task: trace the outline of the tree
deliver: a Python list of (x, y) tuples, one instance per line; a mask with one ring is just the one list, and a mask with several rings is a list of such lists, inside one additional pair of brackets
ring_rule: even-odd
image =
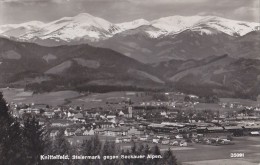
[[(141, 152), (138, 152), (143, 149), (143, 145), (141, 148), (141, 146), (137, 147), (135, 142), (133, 142), (133, 145), (131, 147), (131, 155), (140, 155)], [(131, 159), (131, 164), (144, 164), (144, 161), (139, 159)]]
[(7, 107), (5, 99), (4, 100), (3, 95), (0, 91), (0, 126), (1, 124), (0, 131), (0, 163), (1, 165), (22, 164), (26, 164), (26, 159), (22, 150), (22, 131), (19, 122), (11, 116), (9, 112), (9, 108)]
[(79, 107), (78, 105), (76, 108), (77, 111), (80, 111), (81, 109), (80, 105)]
[[(131, 159), (121, 159), (122, 164), (125, 165), (130, 165), (131, 163)], [(128, 148), (126, 151), (122, 150), (121, 155), (125, 155), (126, 156), (131, 154)]]
[[(64, 135), (64, 131), (62, 130), (60, 130), (53, 144), (52, 151), (53, 153), (51, 154), (56, 155), (70, 155), (71, 148), (69, 142), (65, 139)], [(67, 165), (71, 164), (70, 160), (55, 160), (55, 165), (57, 164), (57, 165), (61, 164), (59, 165)]]
[(169, 147), (168, 149), (163, 155), (162, 164), (167, 165), (177, 165), (177, 161), (176, 157), (175, 157)]
[[(101, 152), (102, 143), (101, 142), (98, 136), (99, 135), (93, 135), (95, 136), (88, 140), (85, 140), (82, 145), (82, 154), (85, 155), (92, 156), (96, 156), (100, 154)], [(101, 163), (100, 162), (99, 160), (83, 160), (83, 163), (86, 164), (93, 164), (97, 165)]]
[[(161, 155), (161, 153), (159, 147), (156, 145), (155, 145), (152, 150), (152, 155)], [(158, 159), (160, 158), (156, 158), (152, 160), (152, 164), (155, 165), (157, 165), (160, 160)]]
[[(144, 145), (142, 144), (140, 144), (137, 150), (136, 154), (139, 155), (143, 155), (148, 156), (144, 153), (146, 152), (145, 149), (146, 149)], [(146, 164), (147, 162), (146, 156), (145, 158), (141, 159), (137, 159), (137, 164)]]
[(186, 102), (190, 102), (191, 100), (191, 98), (190, 97), (186, 95), (184, 98), (185, 103)]
[(151, 153), (151, 152), (150, 148), (148, 144), (147, 143), (143, 150), (143, 154), (146, 156)]
[(147, 159), (147, 157), (150, 153), (151, 155), (151, 150), (148, 144), (146, 144), (143, 149), (141, 154), (144, 155), (145, 155), (146, 158), (144, 164), (148, 165), (152, 164), (152, 161), (154, 160), (150, 159)]
[(3, 95), (1, 91), (0, 93), (0, 116), (2, 119), (6, 118), (4, 119), (9, 119), (10, 118), (9, 111), (8, 107), (7, 107), (5, 99), (4, 100)]
[[(105, 142), (102, 149), (102, 156), (113, 156), (117, 155), (117, 149), (115, 143), (116, 142), (109, 141), (105, 141)], [(112, 165), (119, 164), (119, 161), (117, 160), (105, 160), (101, 163), (104, 165)]]
[(23, 137), (23, 146), (28, 159), (29, 164), (42, 164), (42, 162), (40, 159), (40, 155), (43, 155), (44, 153), (45, 148), (46, 144), (45, 137), (46, 136), (45, 131), (36, 119), (33, 117), (34, 118), (29, 118), (24, 122)]

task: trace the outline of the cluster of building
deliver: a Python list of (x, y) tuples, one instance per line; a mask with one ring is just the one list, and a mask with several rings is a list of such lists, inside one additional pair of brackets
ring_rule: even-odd
[[(50, 135), (54, 140), (60, 130), (64, 131), (64, 134), (72, 144), (81, 142), (89, 136), (97, 134), (106, 137), (113, 137), (119, 142), (135, 140), (155, 142), (154, 139), (160, 139), (167, 145), (166, 140), (177, 139), (193, 139), (201, 135), (214, 138), (232, 135), (233, 136), (259, 135), (260, 127), (260, 115), (259, 107), (242, 107), (247, 109), (252, 110), (253, 114), (249, 114), (244, 112), (237, 112), (235, 116), (229, 116), (225, 113), (221, 114), (214, 112), (211, 119), (203, 118), (205, 119), (193, 119), (199, 116), (195, 111), (192, 115), (184, 110), (181, 112), (177, 105), (182, 102), (167, 101), (153, 101), (141, 102), (138, 104), (129, 103), (129, 101), (123, 101), (119, 103), (113, 103), (113, 105), (121, 105), (121, 107), (107, 109), (105, 108), (96, 108), (84, 109), (78, 106), (74, 107), (70, 106), (66, 106), (50, 107), (49, 105), (41, 104), (32, 104), (28, 105), (24, 104), (10, 104), (13, 115), (21, 119), (21, 120), (28, 115), (36, 117), (41, 125), (45, 125), (50, 131)], [(191, 105), (195, 103), (183, 102), (182, 106)]]

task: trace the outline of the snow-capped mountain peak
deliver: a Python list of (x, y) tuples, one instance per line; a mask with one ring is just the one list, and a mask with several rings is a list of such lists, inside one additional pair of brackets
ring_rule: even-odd
[(254, 31), (257, 26), (259, 26), (259, 23), (254, 23), (242, 21), (237, 21), (219, 17), (215, 16), (171, 16), (169, 17), (165, 17), (155, 20), (151, 21), (151, 25), (158, 28), (166, 31), (172, 34), (173, 33), (178, 33), (187, 29), (201, 29), (204, 31), (206, 30), (203, 28), (210, 28), (227, 34), (233, 36), (241, 36), (251, 31)]
[(204, 17), (200, 16), (192, 16), (188, 17), (182, 16), (168, 16), (170, 17), (165, 17), (155, 20), (151, 21), (152, 26), (172, 33), (175, 32), (183, 31), (183, 30), (191, 27), (195, 25), (200, 20)]
[(101, 18), (93, 16), (87, 13), (82, 13), (73, 17), (65, 17), (55, 21), (45, 24), (45, 26), (34, 34), (26, 35), (22, 38), (26, 39), (30, 39), (34, 37), (40, 38), (42, 39), (55, 38), (61, 40), (69, 41), (74, 40), (79, 40), (83, 38), (86, 38), (92, 41), (95, 41), (104, 38), (112, 36), (118, 28), (118, 27), (111, 23)]
[(93, 16), (87, 13), (82, 13), (74, 17), (72, 17), (72, 21), (75, 23), (81, 23), (85, 26), (92, 26), (102, 29), (109, 30), (113, 24), (101, 18)]
[(0, 28), (0, 35), (14, 37), (19, 37), (27, 33), (30, 33), (40, 29), (44, 24), (43, 22), (37, 21), (32, 21), (28, 22), (19, 24), (13, 24), (1, 25)]
[(35, 42), (39, 43), (53, 41), (58, 44), (56, 45), (67, 43), (82, 43), (98, 41), (107, 39), (119, 33), (126, 32), (130, 30), (137, 33), (148, 34), (149, 37), (156, 38), (175, 35), (186, 30), (190, 30), (209, 35), (220, 33), (225, 33), (231, 36), (242, 36), (260, 27), (259, 23), (255, 23), (242, 21), (237, 21), (214, 16), (174, 16), (164, 17), (150, 21), (150, 22), (144, 19), (138, 19), (133, 21), (115, 24), (112, 23), (106, 20), (87, 13), (82, 13), (72, 17), (65, 17), (48, 23), (44, 23), (37, 21), (33, 21), (20, 24), (0, 25), (0, 35), (8, 37), (13, 37), (19, 40)]
[(127, 22), (116, 24), (121, 30), (122, 31), (133, 29), (137, 28), (144, 25), (149, 25), (150, 23), (150, 22), (144, 19), (138, 19), (133, 21)]
[(209, 27), (214, 29), (225, 33), (232, 36), (242, 36), (252, 31), (256, 30), (257, 26), (258, 28), (260, 24), (259, 23), (240, 21), (232, 20), (220, 17), (212, 16), (208, 16), (198, 22), (200, 23), (197, 25), (202, 27), (204, 26)]

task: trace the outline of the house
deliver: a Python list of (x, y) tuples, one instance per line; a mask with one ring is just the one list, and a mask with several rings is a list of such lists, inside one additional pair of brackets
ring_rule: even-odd
[(82, 113), (78, 113), (74, 115), (73, 120), (79, 122), (84, 123), (85, 121), (85, 119)]
[(152, 130), (153, 132), (162, 133), (170, 133), (172, 131), (176, 130), (176, 127), (172, 126), (167, 124), (167, 125), (162, 123), (162, 124), (151, 123), (151, 124), (147, 126), (148, 131), (149, 130)]
[(95, 134), (101, 135), (105, 135), (106, 129), (100, 128), (102, 129), (98, 128), (96, 129), (95, 130)]
[(241, 136), (245, 133), (243, 133), (243, 128), (240, 126), (225, 126), (224, 128), (226, 131), (231, 133), (235, 136)]
[(206, 130), (207, 128), (207, 132), (212, 133), (223, 132), (224, 130), (224, 128), (222, 127), (207, 127)]
[(117, 114), (120, 116), (124, 116), (125, 114), (122, 110)]
[(126, 136), (128, 132), (129, 128), (127, 127), (118, 127), (114, 128), (108, 128), (104, 130), (104, 135), (109, 136), (115, 136), (113, 137), (120, 136)]
[(55, 114), (53, 111), (45, 111), (43, 114), (43, 116), (46, 116), (48, 118), (53, 118)]
[(116, 115), (108, 115), (105, 117), (109, 120), (115, 119), (116, 117)]
[(66, 113), (67, 117), (69, 118), (70, 117), (74, 117), (74, 115), (78, 113), (77, 111), (73, 110), (68, 110)]
[(76, 128), (75, 135), (78, 136), (82, 136), (83, 135), (83, 131), (79, 128), (77, 130)]
[(28, 108), (26, 109), (20, 109), (19, 113), (21, 114), (26, 113), (31, 113), (40, 114), (40, 109), (32, 108)]
[(42, 118), (41, 118), (37, 121), (39, 121), (39, 125), (44, 125), (46, 122), (46, 120)]
[(59, 130), (52, 130), (50, 133), (50, 137), (53, 139), (55, 139), (59, 132)]
[(89, 135), (94, 135), (95, 133), (95, 132), (92, 128), (90, 129), (86, 129), (83, 133), (84, 136)]
[(160, 111), (161, 116), (165, 116), (166, 118), (167, 114), (166, 111), (162, 111), (161, 113)]
[(144, 132), (140, 130), (136, 129), (138, 128), (132, 127), (128, 130), (127, 134), (130, 135), (135, 135), (139, 136), (144, 134)]
[(232, 134), (232, 133), (225, 130), (224, 129), (223, 127), (207, 127), (206, 129), (206, 133), (204, 135), (208, 137), (214, 137), (227, 136)]
[(260, 125), (252, 125), (250, 126), (241, 126), (247, 131), (260, 131)]
[(131, 106), (129, 107), (128, 108), (121, 111), (119, 112), (122, 112), (123, 116), (127, 118), (132, 118), (133, 116), (133, 108)]
[(253, 131), (249, 133), (251, 136), (259, 136), (260, 134), (260, 132), (258, 131)]
[(76, 129), (74, 128), (68, 128), (64, 131), (64, 135), (67, 136), (71, 136), (75, 135), (75, 133)]
[(110, 128), (114, 127), (114, 124), (112, 122), (108, 122), (102, 121), (101, 122), (97, 122), (93, 123), (93, 126), (97, 128)]
[(260, 125), (252, 125), (248, 126), (242, 126), (243, 130), (245, 135), (247, 135), (254, 131), (260, 131)]
[(70, 137), (67, 137), (68, 142), (72, 145), (79, 145), (83, 143), (84, 141), (88, 139), (88, 137), (86, 136), (74, 136)]
[(63, 119), (56, 119), (52, 121), (51, 122), (51, 126), (54, 127), (67, 127), (73, 124), (73, 122), (69, 120)]
[(196, 129), (198, 134), (202, 134), (207, 132), (206, 127), (199, 127)]

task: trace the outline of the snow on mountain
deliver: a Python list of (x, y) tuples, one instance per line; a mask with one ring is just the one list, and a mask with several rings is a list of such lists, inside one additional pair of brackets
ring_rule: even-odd
[(251, 31), (254, 31), (260, 24), (258, 23), (254, 23), (241, 21), (237, 21), (223, 18), (214, 16), (169, 16), (171, 17), (166, 17), (151, 21), (151, 25), (158, 28), (166, 31), (169, 33), (178, 33), (185, 30), (189, 29), (198, 31), (200, 29), (202, 33), (210, 34), (214, 33), (212, 30), (212, 32), (208, 29), (213, 29), (227, 34), (233, 36), (242, 36)]
[(210, 35), (222, 32), (232, 36), (242, 36), (254, 30), (258, 27), (259, 29), (259, 23), (253, 23), (241, 21), (236, 21), (219, 17), (211, 16), (175, 16), (165, 17), (155, 20), (149, 22), (149, 21), (143, 19), (139, 19), (129, 22), (114, 24), (101, 18), (96, 17), (86, 13), (82, 13), (74, 17), (65, 17), (58, 20), (46, 23), (35, 21), (20, 24), (0, 25), (0, 35), (8, 37), (15, 37), (21, 40), (35, 42), (49, 40), (63, 44), (64, 43), (84, 43), (87, 41), (93, 42), (107, 39), (112, 37), (116, 34), (135, 30), (142, 33), (148, 34), (149, 37), (156, 38), (179, 33), (188, 29), (194, 31), (200, 32), (202, 34)]
[(219, 17), (211, 16), (209, 16), (200, 21), (198, 26), (202, 26), (200, 27), (206, 26), (210, 27), (216, 30), (221, 31), (229, 35), (234, 36), (242, 36), (248, 33), (257, 29), (260, 25), (259, 23), (250, 22), (238, 21), (227, 19)]
[(44, 24), (43, 22), (37, 21), (32, 21), (28, 22), (20, 24), (14, 24), (0, 25), (0, 35), (10, 37), (20, 37), (28, 33), (31, 33), (36, 31), (40, 29), (41, 29)]
[(185, 29), (193, 27), (196, 23), (204, 17), (200, 16), (193, 16), (189, 17), (181, 16), (171, 16), (169, 17), (164, 17), (157, 20), (155, 20), (151, 21), (151, 25), (155, 27), (166, 31), (170, 33), (173, 33), (183, 31)]
[(86, 13), (82, 13), (74, 17), (65, 17), (55, 21), (46, 24), (38, 31), (34, 33), (23, 36), (23, 39), (30, 39), (33, 37), (42, 38), (40, 39), (58, 38), (62, 40), (68, 41), (76, 39), (79, 39), (86, 38), (93, 41), (110, 37), (119, 29), (117, 26), (101, 18), (95, 17), (91, 15)]
[(120, 29), (122, 31), (133, 29), (137, 28), (144, 25), (149, 25), (150, 23), (150, 22), (144, 19), (139, 19), (129, 22), (122, 23), (116, 24)]

